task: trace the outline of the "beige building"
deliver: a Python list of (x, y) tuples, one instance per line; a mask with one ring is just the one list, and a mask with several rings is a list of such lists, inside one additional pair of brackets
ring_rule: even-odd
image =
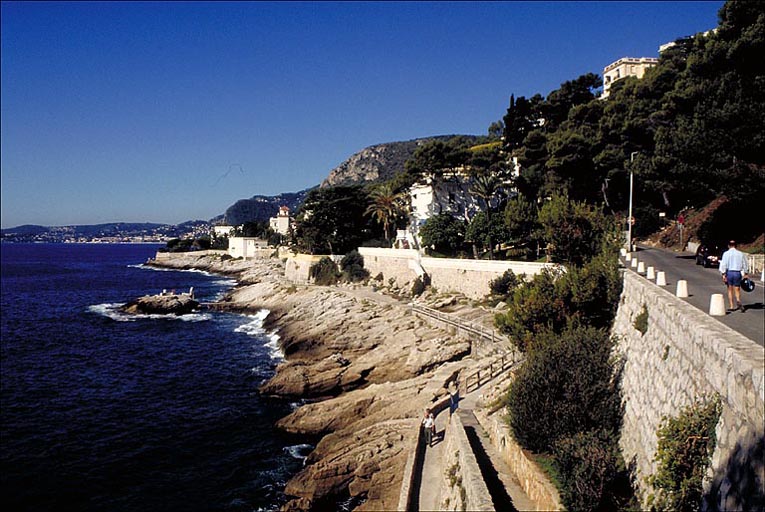
[(276, 217), (270, 218), (269, 223), (270, 227), (273, 231), (282, 235), (286, 235), (289, 233), (290, 219), (290, 212), (289, 207), (285, 206), (281, 206), (278, 213)]
[(617, 81), (630, 76), (634, 76), (639, 79), (644, 76), (646, 70), (658, 64), (658, 58), (644, 57), (638, 58), (628, 57), (624, 57), (605, 67), (603, 71), (603, 90), (601, 98), (609, 97), (611, 85)]

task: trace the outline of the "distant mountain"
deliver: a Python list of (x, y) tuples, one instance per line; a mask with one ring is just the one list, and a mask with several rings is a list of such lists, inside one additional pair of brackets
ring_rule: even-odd
[(245, 222), (262, 221), (267, 221), (272, 217), (276, 216), (280, 206), (288, 206), (293, 214), (302, 203), (310, 189), (306, 189), (295, 193), (285, 193), (274, 196), (269, 196), (257, 195), (247, 199), (243, 199), (238, 201), (228, 208), (223, 216), (223, 224), (234, 226), (244, 224)]
[[(448, 140), (455, 135), (443, 135), (398, 142), (392, 142), (370, 146), (356, 153), (331, 171), (326, 179), (322, 182), (321, 187), (375, 183), (388, 180), (405, 171), (404, 165), (407, 160), (411, 158), (417, 148), (426, 142), (433, 140)], [(459, 137), (479, 139), (477, 136), (463, 136)]]

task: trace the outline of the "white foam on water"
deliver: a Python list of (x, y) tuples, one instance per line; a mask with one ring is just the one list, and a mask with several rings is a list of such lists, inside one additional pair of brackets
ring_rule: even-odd
[(283, 448), (284, 451), (294, 458), (300, 460), (305, 461), (309, 453), (313, 450), (313, 446), (309, 444), (296, 444), (298, 445), (287, 446)]
[(236, 328), (234, 332), (241, 332), (254, 337), (264, 337), (268, 340), (264, 345), (269, 348), (269, 354), (272, 360), (279, 361), (284, 360), (284, 355), (279, 345), (279, 335), (275, 332), (268, 333), (264, 328), (264, 322), (270, 312), (268, 309), (263, 309), (252, 315), (246, 315), (251, 321)]
[(167, 314), (131, 314), (120, 311), (121, 303), (105, 303), (103, 304), (92, 305), (88, 307), (89, 311), (119, 322), (128, 322), (145, 319), (177, 320), (187, 322), (200, 322), (209, 320), (213, 317), (208, 313), (193, 313), (181, 315)]

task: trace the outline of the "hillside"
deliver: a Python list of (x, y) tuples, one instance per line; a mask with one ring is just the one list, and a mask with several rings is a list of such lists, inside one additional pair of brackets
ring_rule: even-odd
[[(393, 142), (369, 146), (356, 153), (331, 171), (327, 177), (321, 184), (322, 188), (332, 186), (374, 183), (390, 179), (396, 175), (405, 171), (404, 164), (414, 153), (417, 148), (425, 142), (432, 140), (447, 140), (455, 135), (444, 135), (397, 142)], [(469, 138), (474, 136), (460, 136)]]
[(274, 196), (269, 196), (257, 195), (247, 199), (241, 199), (228, 208), (223, 216), (223, 224), (230, 225), (240, 225), (246, 222), (261, 221), (267, 221), (272, 217), (277, 215), (279, 207), (283, 205), (288, 206), (291, 212), (295, 211), (303, 201), (310, 188), (294, 193), (285, 193)]

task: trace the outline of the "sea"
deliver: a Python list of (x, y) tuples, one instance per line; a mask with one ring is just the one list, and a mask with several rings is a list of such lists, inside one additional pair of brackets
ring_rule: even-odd
[(129, 315), (119, 312), (119, 305), (140, 296), (168, 291), (187, 292), (191, 286), (202, 303), (218, 300), (237, 283), (233, 279), (196, 271), (160, 270), (144, 265), (160, 246), (147, 244), (1, 244), (0, 249), (1, 270), (0, 417), (0, 502), (7, 511), (252, 511), (277, 509), (285, 500), (283, 491), (287, 480), (302, 468), (312, 441), (275, 430), (274, 423), (300, 404), (261, 396), (257, 387), (273, 375), (282, 356), (278, 347), (278, 334), (263, 330), (267, 310), (250, 315), (203, 310), (189, 315)]

